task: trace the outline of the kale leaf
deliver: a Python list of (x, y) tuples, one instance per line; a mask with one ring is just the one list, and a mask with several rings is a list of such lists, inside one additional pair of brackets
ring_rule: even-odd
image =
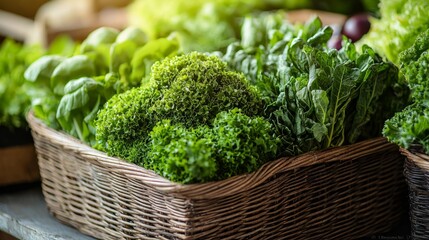
[(188, 183), (204, 182), (225, 179), (229, 177), (254, 171), (276, 156), (278, 140), (273, 133), (269, 122), (260, 117), (251, 117), (244, 115), (238, 108), (219, 113), (210, 125), (200, 125), (194, 128), (187, 128), (180, 124), (172, 125), (170, 120), (163, 120), (154, 127), (150, 134), (151, 141), (149, 147), (146, 167), (175, 182)]

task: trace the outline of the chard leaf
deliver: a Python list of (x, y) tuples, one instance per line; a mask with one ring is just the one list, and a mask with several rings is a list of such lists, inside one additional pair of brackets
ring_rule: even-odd
[(318, 33), (321, 28), (322, 30), (323, 25), (321, 19), (318, 17), (314, 17), (311, 19), (305, 24), (304, 29), (305, 35), (308, 37), (306, 38), (310, 38)]
[[(241, 30), (245, 33), (267, 33), (263, 36), (246, 36), (243, 43), (239, 41), (229, 45), (225, 54), (221, 58), (227, 62), (229, 67), (245, 74), (251, 83), (260, 88), (262, 97), (266, 103), (266, 117), (270, 119), (282, 141), (281, 152), (286, 155), (295, 155), (313, 150), (353, 143), (359, 140), (378, 136), (383, 122), (404, 104), (408, 95), (398, 83), (397, 68), (393, 65), (384, 63), (382, 58), (375, 53), (371, 48), (364, 46), (361, 52), (356, 51), (354, 44), (349, 41), (344, 41), (344, 47), (340, 50), (326, 48), (326, 43), (332, 35), (332, 29), (328, 27), (323, 27), (319, 19), (315, 19), (304, 26), (272, 26), (268, 30), (255, 19), (249, 19), (246, 25)], [(415, 66), (409, 70), (415, 72)]]
[(319, 142), (321, 142), (326, 135), (327, 137), (328, 131), (328, 127), (327, 129), (326, 125), (320, 123), (316, 123), (312, 126), (311, 130), (313, 133), (315, 139)]
[(330, 93), (329, 102), (330, 121), (332, 124), (330, 127), (327, 140), (325, 146), (327, 149), (328, 147), (341, 145), (344, 140), (344, 132), (345, 130), (344, 121), (346, 114), (346, 109), (351, 100), (357, 83), (353, 80), (357, 77), (355, 71), (351, 70), (346, 64), (340, 64), (334, 69), (332, 77), (333, 77), (333, 83), (332, 88)]
[(319, 123), (324, 124), (328, 119), (328, 115), (329, 99), (326, 91), (318, 89), (319, 90), (313, 90), (311, 91), (312, 101), (313, 106), (314, 104), (316, 117)]
[(333, 29), (331, 27), (327, 26), (322, 29), (320, 29), (317, 33), (310, 37), (307, 41), (311, 46), (316, 46), (322, 44), (326, 44), (326, 43), (331, 37), (333, 33)]
[(360, 135), (363, 127), (371, 120), (371, 116), (375, 113), (375, 108), (374, 103), (383, 93), (386, 85), (382, 83), (384, 79), (378, 77), (378, 74), (376, 69), (372, 69), (372, 77), (364, 81), (360, 89), (359, 94), (356, 105), (356, 111), (351, 128), (351, 132), (349, 134), (349, 141), (355, 142), (357, 139)]

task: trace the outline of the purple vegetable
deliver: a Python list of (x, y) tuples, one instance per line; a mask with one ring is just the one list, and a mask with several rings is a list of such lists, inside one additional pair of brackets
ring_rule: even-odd
[(347, 19), (343, 27), (342, 33), (346, 36), (351, 39), (352, 42), (356, 42), (358, 40), (365, 34), (369, 31), (370, 27), (370, 23), (368, 19), (368, 15), (366, 14), (357, 14)]
[(342, 35), (333, 35), (328, 42), (327, 45), (330, 48), (334, 48), (338, 50), (342, 48)]

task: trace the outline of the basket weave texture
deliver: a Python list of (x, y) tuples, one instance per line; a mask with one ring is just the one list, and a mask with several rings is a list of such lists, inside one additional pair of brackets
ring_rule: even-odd
[(404, 173), (409, 189), (410, 218), (412, 239), (429, 239), (429, 156), (421, 153), (413, 152), (401, 148), (401, 152), (407, 157)]
[(49, 128), (30, 114), (28, 118), (32, 131), (38, 155), (44, 196), (50, 212), (61, 221), (78, 229), (82, 232), (100, 239), (283, 239), (351, 239), (388, 231), (398, 222), (405, 211), (403, 197), (406, 193), (406, 184), (402, 173), (403, 159), (396, 146), (388, 143), (382, 137), (347, 146), (309, 153), (295, 157), (279, 159), (266, 164), (254, 173), (229, 178), (225, 180), (200, 184), (183, 185), (171, 182), (148, 170), (97, 151), (67, 135)]

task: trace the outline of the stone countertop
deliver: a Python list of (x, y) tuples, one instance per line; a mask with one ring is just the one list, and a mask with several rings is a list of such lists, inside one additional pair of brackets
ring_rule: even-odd
[(19, 239), (26, 240), (49, 240), (53, 239), (58, 240), (73, 240), (77, 239), (82, 240), (88, 240), (95, 239), (81, 233), (77, 230), (61, 223), (52, 216), (48, 211), (44, 201), (40, 185), (40, 183), (10, 189), (4, 188), (0, 188), (0, 230), (9, 234)]

